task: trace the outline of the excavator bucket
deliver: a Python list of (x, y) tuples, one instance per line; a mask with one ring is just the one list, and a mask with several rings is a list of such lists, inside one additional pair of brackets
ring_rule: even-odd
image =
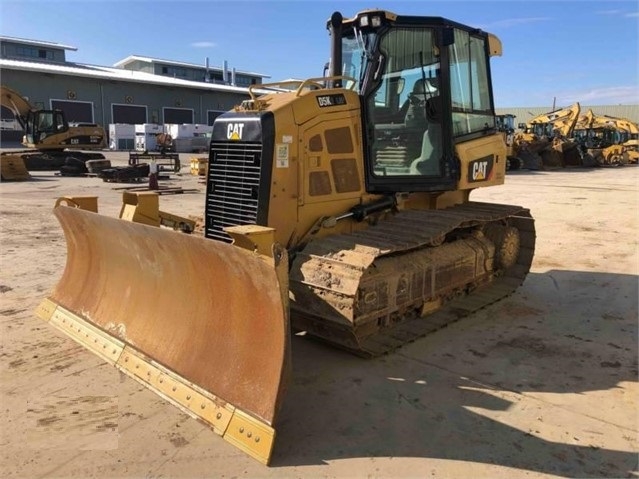
[(24, 181), (29, 180), (32, 178), (22, 158), (19, 154), (3, 153), (0, 157), (0, 178), (4, 181)]
[(63, 229), (67, 244), (67, 264), (61, 279), (48, 298), (38, 307), (37, 315), (104, 359), (193, 416), (202, 420), (225, 439), (265, 464), (269, 462), (275, 435), (274, 426), (290, 370), (290, 338), (288, 314), (287, 254), (280, 246), (274, 244), (271, 257), (228, 244), (165, 229), (107, 217), (86, 209), (98, 210), (91, 200), (84, 210), (80, 201), (58, 201), (54, 212)]

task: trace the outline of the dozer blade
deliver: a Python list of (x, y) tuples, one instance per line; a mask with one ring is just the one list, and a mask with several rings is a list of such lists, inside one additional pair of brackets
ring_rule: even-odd
[(155, 227), (133, 223), (66, 206), (57, 206), (54, 212), (62, 226), (67, 242), (67, 264), (61, 279), (49, 297), (39, 307), (36, 314), (78, 342), (187, 412), (203, 420), (225, 439), (265, 464), (269, 461), (275, 434), (273, 427), (285, 388), (290, 367), (290, 336), (288, 320), (287, 253), (274, 245), (273, 259), (231, 245)]

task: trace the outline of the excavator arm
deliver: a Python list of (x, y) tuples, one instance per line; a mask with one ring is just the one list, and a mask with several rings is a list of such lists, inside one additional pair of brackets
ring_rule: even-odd
[(574, 128), (574, 130), (586, 130), (591, 128), (595, 120), (595, 115), (591, 109), (587, 109), (589, 110), (583, 115), (579, 116)]
[(4, 86), (0, 86), (0, 102), (2, 106), (7, 108), (13, 112), (18, 122), (22, 128), (25, 128), (27, 116), (28, 112), (33, 109), (32, 105), (23, 97), (12, 89)]
[(625, 134), (629, 140), (637, 140), (639, 133), (639, 127), (631, 121), (624, 118), (613, 117), (606, 115), (595, 115), (590, 108), (587, 113), (580, 117), (574, 129), (582, 130), (589, 129), (612, 129), (617, 130)]
[(618, 118), (605, 115), (603, 117), (599, 117), (615, 127), (628, 133), (631, 139), (635, 139), (636, 140), (639, 135), (639, 126), (631, 121), (624, 118)]
[(545, 113), (534, 118), (526, 125), (527, 130), (534, 130), (536, 125), (549, 125), (551, 130), (547, 132), (550, 133), (557, 131), (564, 137), (569, 137), (571, 136), (580, 117), (579, 116), (581, 109), (580, 104), (577, 102), (572, 105), (563, 109), (547, 113)]

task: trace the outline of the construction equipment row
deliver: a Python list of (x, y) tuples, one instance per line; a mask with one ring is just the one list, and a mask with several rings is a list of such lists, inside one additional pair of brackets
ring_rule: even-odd
[(508, 147), (508, 169), (539, 169), (578, 166), (594, 167), (599, 166), (618, 166), (639, 163), (639, 126), (629, 120), (605, 115), (595, 115), (591, 108), (583, 116), (578, 102), (566, 108), (539, 115), (526, 123), (520, 123), (516, 132), (514, 125), (515, 115), (498, 115), (497, 120), (498, 128), (505, 133)]

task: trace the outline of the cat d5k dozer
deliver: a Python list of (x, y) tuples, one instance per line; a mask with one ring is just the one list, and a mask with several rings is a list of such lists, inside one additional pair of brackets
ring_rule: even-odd
[(366, 10), (346, 20), (337, 11), (327, 23), (332, 39), (329, 75), (303, 81), (250, 87), (250, 99), (216, 119), (211, 139), (204, 216), (204, 238), (125, 221), (62, 205), (54, 209), (67, 238), (68, 262), (61, 281), (39, 310), (39, 315), (180, 407), (210, 424), (216, 432), (267, 464), (290, 365), (288, 311), (292, 329), (368, 358), (384, 354), (511, 294), (524, 280), (533, 259), (535, 240), (533, 219), (525, 207), (469, 201), (474, 188), (504, 184), (507, 146), (495, 123), (489, 56), (501, 54), (501, 43), (491, 34), (438, 17), (403, 16), (380, 10)]

